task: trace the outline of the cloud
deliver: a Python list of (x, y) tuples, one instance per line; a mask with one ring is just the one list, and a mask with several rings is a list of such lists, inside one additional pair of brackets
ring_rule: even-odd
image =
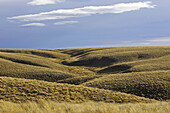
[(27, 4), (32, 5), (46, 5), (59, 3), (65, 1), (63, 0), (34, 0), (32, 1), (27, 3)]
[(148, 40), (146, 41), (148, 42), (170, 42), (170, 37), (161, 37), (163, 38), (159, 38)]
[(159, 38), (155, 38), (148, 40), (132, 41), (126, 41), (122, 42), (122, 44), (131, 45), (169, 45), (170, 43), (170, 37), (161, 37)]
[(80, 23), (77, 21), (63, 21), (54, 23), (56, 25), (62, 25), (69, 24)]
[(140, 40), (142, 41), (138, 41), (132, 40), (134, 41), (124, 41), (119, 43), (121, 44), (130, 46), (128, 45), (148, 45), (152, 43), (145, 41)]
[(22, 25), (20, 25), (25, 27), (34, 26), (42, 27), (46, 25), (42, 23), (31, 23)]
[(140, 10), (142, 8), (154, 8), (155, 6), (156, 5), (152, 5), (150, 1), (148, 1), (146, 2), (127, 3), (124, 3), (118, 4), (107, 6), (88, 6), (80, 8), (68, 9), (63, 9), (55, 10), (48, 12), (43, 12), (36, 14), (23, 15), (19, 16), (12, 17), (8, 17), (9, 20), (22, 21), (39, 21), (52, 20), (63, 19), (76, 17), (80, 17), (93, 15), (98, 14), (106, 14), (110, 13), (111, 14), (118, 13), (122, 13), (130, 11)]

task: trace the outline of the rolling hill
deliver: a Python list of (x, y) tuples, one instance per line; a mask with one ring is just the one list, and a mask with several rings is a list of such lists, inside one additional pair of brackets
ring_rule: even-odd
[(106, 47), (104, 48), (89, 48), (67, 49), (0, 49), (0, 100), (5, 101), (10, 101), (16, 103), (24, 103), (30, 101), (35, 101), (37, 102), (42, 99), (46, 101), (64, 102), (71, 103), (94, 102), (117, 103), (150, 103), (162, 101), (168, 101), (170, 97), (170, 47)]

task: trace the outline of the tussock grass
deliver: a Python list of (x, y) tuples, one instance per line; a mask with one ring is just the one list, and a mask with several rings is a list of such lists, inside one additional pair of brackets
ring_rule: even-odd
[(18, 102), (18, 103), (22, 102), (31, 101), (36, 101), (40, 99), (50, 100), (60, 102), (69, 102), (78, 103), (92, 101), (114, 102), (117, 103), (125, 103), (132, 102), (130, 103), (141, 102), (147, 103), (149, 102), (153, 102), (156, 100), (151, 100), (146, 98), (140, 97), (133, 95), (118, 92), (114, 92), (112, 91), (99, 89), (95, 88), (91, 88), (80, 86), (71, 85), (65, 84), (54, 83), (42, 81), (24, 79), (14, 78), (4, 77), (0, 77), (0, 99), (7, 101)]
[[(19, 50), (19, 52), (16, 49), (15, 51), (13, 50), (14, 53), (4, 52), (0, 52), (0, 74), (1, 76), (5, 76), (18, 77), (36, 79), (41, 78), (43, 78), (39, 80), (52, 81), (43, 76), (53, 76), (50, 78), (54, 81), (61, 80), (57, 78), (55, 78), (57, 72), (58, 73), (63, 73), (63, 77), (65, 75), (90, 75), (88, 74), (93, 75), (93, 72), (90, 71), (86, 69), (77, 67), (71, 67), (63, 65), (59, 63), (60, 61), (61, 63), (62, 59), (50, 58), (48, 58), (31, 54), (32, 53), (28, 54), (24, 52), (27, 50)], [(42, 77), (38, 77), (38, 76), (42, 76)], [(22, 53), (19, 53), (20, 51)], [(33, 51), (32, 49), (31, 51)], [(36, 51), (35, 49), (34, 51)], [(63, 78), (62, 76), (61, 78)]]
[(123, 73), (128, 72), (129, 72), (129, 71), (132, 67), (132, 66), (125, 64), (119, 64), (121, 65), (116, 65), (108, 67), (98, 71), (97, 73), (116, 73), (125, 72)]
[(31, 102), (18, 104), (10, 102), (4, 101), (0, 101), (0, 112), (3, 113), (169, 113), (170, 111), (170, 102), (164, 102), (150, 103), (146, 103), (127, 104), (123, 104), (105, 103), (99, 103), (91, 102), (78, 104), (64, 103), (57, 103), (52, 101), (48, 101), (40, 100), (37, 102)]
[(104, 75), (104, 76), (93, 80), (85, 83), (83, 85), (91, 87), (95, 87), (103, 89), (108, 89), (110, 90), (123, 92), (133, 94), (144, 97), (151, 98), (159, 100), (166, 100), (170, 99), (170, 71), (158, 71), (156, 72), (148, 72), (134, 73), (122, 74), (118, 74)]
[(50, 51), (43, 49), (44, 50), (36, 49), (0, 49), (0, 52), (11, 53), (17, 53), (28, 54), (40, 56), (48, 58), (52, 58), (65, 59), (69, 57), (68, 55), (60, 53), (61, 52), (56, 52)]
[(74, 61), (65, 62), (65, 64), (73, 66), (80, 66), (97, 67), (103, 67), (108, 66), (112, 64), (115, 64), (124, 62), (135, 61), (148, 59), (149, 60), (154, 58), (158, 58), (166, 55), (170, 55), (170, 47), (130, 47), (125, 48), (121, 47), (123, 48), (107, 48), (99, 50), (94, 50), (90, 52), (88, 52), (88, 54), (81, 57), (78, 60)]
[(81, 76), (77, 77), (73, 77), (65, 79), (63, 79), (56, 82), (61, 83), (65, 83), (72, 84), (79, 85), (86, 82), (94, 79), (97, 78), (101, 77), (102, 76)]
[(39, 66), (33, 66), (17, 63), (12, 62), (8, 60), (2, 59), (0, 57), (0, 76), (5, 76), (10, 77), (21, 78), (32, 79), (43, 80), (53, 82), (57, 82), (59, 80), (71, 77), (73, 77), (73, 75), (65, 73), (62, 72), (64, 71), (60, 71), (52, 69)]
[[(38, 101), (41, 99), (47, 100), (46, 104), (52, 101), (59, 102), (68, 102), (73, 109), (69, 108), (67, 110), (74, 113), (76, 108), (75, 105), (79, 107), (89, 105), (77, 104), (70, 104), (73, 103), (78, 103), (94, 101), (96, 102), (131, 103), (145, 102), (143, 103), (152, 102), (158, 100), (170, 100), (170, 86), (170, 47), (107, 47), (105, 48), (89, 48), (67, 49), (0, 49), (0, 99), (2, 100), (20, 103), (28, 101)], [(107, 111), (103, 111), (106, 106), (102, 103), (101, 105), (105, 106), (104, 108), (100, 107), (102, 109), (95, 108), (92, 104), (94, 111), (90, 108), (88, 112), (108, 112), (108, 109), (113, 112), (112, 107), (108, 107)], [(32, 102), (27, 106), (36, 106), (39, 110), (39, 103)], [(152, 112), (156, 109), (159, 112), (157, 108), (149, 109), (152, 107), (147, 104), (149, 111), (145, 112)], [(144, 105), (134, 106), (140, 111), (140, 107)], [(131, 109), (127, 108), (127, 110), (131, 110), (132, 113), (136, 112)], [(120, 106), (113, 109), (121, 108), (121, 104)], [(18, 106), (22, 104), (14, 104)], [(159, 107), (156, 104), (152, 106), (155, 106)], [(61, 106), (58, 104), (54, 106)], [(167, 110), (165, 106), (165, 112)], [(93, 104), (97, 106), (94, 102)], [(82, 110), (86, 108), (85, 106)], [(36, 80), (29, 80), (34, 79)]]
[(170, 62), (170, 55), (167, 55), (157, 58), (146, 60), (134, 62), (127, 62), (126, 64), (131, 66), (131, 69), (128, 70), (132, 72), (137, 72), (150, 71), (165, 70), (170, 70), (170, 64), (169, 66)]
[(166, 55), (161, 57), (151, 59), (147, 60), (149, 59), (144, 60), (140, 60), (128, 62), (119, 63), (114, 65), (109, 66), (98, 71), (98, 73), (122, 73), (137, 72), (151, 71), (164, 70), (170, 70), (170, 64), (169, 66), (170, 60), (170, 55)]

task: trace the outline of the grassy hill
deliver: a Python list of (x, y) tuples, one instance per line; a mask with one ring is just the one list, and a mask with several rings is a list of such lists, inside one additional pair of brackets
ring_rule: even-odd
[(22, 102), (31, 101), (36, 101), (38, 102), (41, 98), (47, 101), (66, 102), (72, 103), (91, 102), (89, 101), (98, 102), (110, 102), (121, 103), (142, 102), (146, 103), (151, 102), (162, 101), (162, 100), (166, 101), (170, 99), (170, 47), (107, 47), (105, 48), (90, 48), (68, 49), (0, 49), (0, 99), (3, 101), (9, 101), (18, 103)]
[(60, 102), (64, 101), (66, 102), (70, 102), (77, 103), (91, 101), (100, 101), (109, 102), (122, 103), (133, 102), (131, 103), (138, 102), (146, 102), (146, 103), (150, 102), (154, 102), (156, 100), (152, 100), (145, 98), (118, 92), (108, 91), (110, 90), (105, 90), (94, 88), (85, 87), (66, 84), (53, 83), (49, 82), (33, 80), (29, 80), (16, 78), (4, 77), (0, 77), (0, 99), (7, 100), (5, 101), (19, 102), (32, 101), (36, 101), (40, 99), (50, 100)]
[(170, 71), (156, 71), (152, 72), (145, 72), (135, 73), (137, 72), (122, 74), (116, 74), (104, 75), (104, 76), (93, 80), (85, 83), (83, 85), (91, 87), (95, 87), (107, 89), (115, 91), (118, 91), (133, 94), (144, 97), (160, 100), (166, 100), (170, 99)]

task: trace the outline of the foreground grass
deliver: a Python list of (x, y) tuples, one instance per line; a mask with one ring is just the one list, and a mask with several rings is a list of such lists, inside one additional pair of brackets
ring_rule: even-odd
[(47, 101), (41, 100), (37, 102), (31, 102), (18, 104), (1, 100), (0, 103), (0, 113), (170, 113), (170, 102), (165, 102), (149, 103), (145, 104), (147, 103), (125, 104), (106, 103), (101, 103), (91, 102), (78, 104), (64, 103), (58, 103), (51, 101)]

